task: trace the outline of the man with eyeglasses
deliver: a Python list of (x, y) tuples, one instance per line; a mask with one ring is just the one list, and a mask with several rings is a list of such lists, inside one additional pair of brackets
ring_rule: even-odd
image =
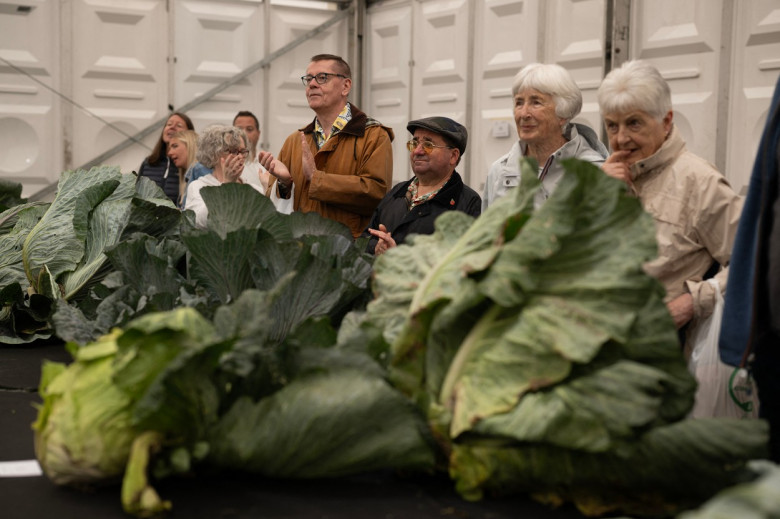
[(401, 243), (411, 234), (432, 234), (434, 230), (434, 220), (445, 211), (462, 211), (477, 218), (481, 212), (481, 198), (475, 191), (463, 183), (462, 179), (455, 169), (465, 151), (468, 137), (466, 128), (453, 120), (445, 117), (431, 117), (412, 121), (406, 127), (413, 136), (407, 143), (414, 178), (398, 184), (382, 200), (374, 213), (370, 225), (362, 235), (369, 238), (367, 252), (379, 255)]
[(347, 101), (352, 84), (350, 67), (341, 57), (329, 54), (320, 54), (312, 58), (302, 79), (309, 106), (315, 113), (315, 118), (310, 124), (288, 136), (277, 156), (262, 150), (259, 155), (260, 164), (274, 177), (270, 182), (268, 193), (272, 200), (276, 198), (287, 199), (292, 196), (294, 211), (313, 212), (342, 223), (349, 227), (354, 237), (358, 237), (366, 227), (374, 210), (392, 183), (392, 129), (371, 118)]

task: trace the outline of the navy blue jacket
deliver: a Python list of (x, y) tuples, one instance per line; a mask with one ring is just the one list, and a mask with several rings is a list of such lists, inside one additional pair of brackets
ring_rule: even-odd
[(722, 361), (735, 366), (739, 364), (747, 347), (755, 348), (757, 341), (763, 341), (775, 348), (780, 337), (780, 211), (778, 157), (780, 141), (780, 80), (778, 80), (752, 172), (747, 195), (736, 236), (731, 259), (720, 338), (720, 352)]
[[(152, 180), (161, 188), (174, 204), (178, 204), (179, 192), (179, 180), (178, 169), (170, 158), (166, 156), (155, 165), (153, 166), (148, 163), (148, 158), (144, 160), (138, 172), (139, 177), (144, 176)], [(167, 169), (167, 178), (166, 174)]]

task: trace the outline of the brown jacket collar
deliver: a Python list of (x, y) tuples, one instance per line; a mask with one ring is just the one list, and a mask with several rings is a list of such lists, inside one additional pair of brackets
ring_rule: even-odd
[[(369, 117), (356, 106), (352, 103), (351, 107), (352, 117), (345, 127), (338, 132), (347, 135), (352, 135), (358, 137), (362, 137), (365, 133), (366, 128), (371, 126), (380, 125), (379, 121)], [(314, 132), (316, 117), (306, 126), (298, 130), (303, 131), (306, 135)], [(394, 136), (391, 128), (385, 127), (389, 134), (392, 141)]]

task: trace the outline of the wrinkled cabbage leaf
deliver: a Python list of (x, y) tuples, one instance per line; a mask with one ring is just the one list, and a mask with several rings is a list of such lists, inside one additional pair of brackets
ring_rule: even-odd
[[(438, 218), (433, 236), (419, 236), (381, 256), (375, 263), (374, 299), (341, 340), (375, 342), (380, 334), (390, 350), (391, 379), (428, 415), (429, 424), (444, 452), (452, 452), (449, 472), (466, 498), (479, 498), (484, 491), (526, 491), (550, 501), (573, 500), (590, 514), (650, 501), (646, 509), (665, 512), (682, 504), (672, 489), (689, 489), (688, 498), (698, 499), (749, 474), (745, 461), (765, 453), (766, 427), (762, 422), (693, 424), (685, 418), (693, 403), (695, 382), (686, 367), (660, 283), (644, 273), (643, 265), (657, 255), (654, 224), (637, 199), (626, 194), (625, 184), (609, 177), (591, 163), (565, 161), (566, 174), (546, 203), (534, 210), (533, 197), (539, 186), (535, 165), (523, 162), (520, 187), (494, 203), (470, 226), (468, 217), (452, 212)], [(595, 466), (607, 460), (610, 466), (599, 470), (621, 474), (633, 471), (625, 498), (610, 505), (612, 481), (597, 477)], [(662, 485), (653, 473), (679, 451), (690, 451), (672, 472), (659, 470), (666, 478)], [(666, 431), (679, 431), (678, 441), (663, 445)], [(717, 466), (720, 475), (706, 475)], [(710, 469), (694, 470), (696, 463)], [(701, 478), (701, 493), (694, 482)]]

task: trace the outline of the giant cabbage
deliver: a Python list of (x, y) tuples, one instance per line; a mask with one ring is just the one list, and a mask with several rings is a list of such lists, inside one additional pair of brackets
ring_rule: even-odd
[(147, 487), (145, 479), (137, 471), (145, 471), (150, 451), (161, 450), (164, 440), (176, 446), (193, 446), (216, 415), (219, 403), (218, 388), (208, 377), (225, 345), (210, 340), (214, 335), (213, 326), (194, 310), (185, 308), (172, 312), (147, 315), (133, 322), (124, 331), (116, 330), (93, 343), (75, 350), (74, 362), (67, 366), (51, 362), (44, 367), (40, 390), (43, 401), (34, 429), (36, 455), (45, 474), (56, 484), (83, 487), (107, 484), (125, 478), (126, 509), (143, 515), (164, 510), (169, 506)]
[(117, 167), (101, 166), (89, 170), (69, 171), (62, 174), (54, 201), (50, 204), (31, 203), (13, 207), (0, 215), (0, 290), (4, 295), (0, 312), (0, 343), (22, 343), (52, 336), (51, 313), (59, 305), (76, 304), (85, 298), (91, 288), (102, 281), (112, 271), (105, 252), (134, 232), (144, 232), (154, 236), (163, 236), (177, 231), (181, 214), (155, 184), (147, 179), (122, 174)]
[(149, 314), (91, 344), (75, 349), (75, 360), (68, 366), (46, 365), (40, 390), (44, 401), (35, 426), (36, 454), (45, 473), (54, 483), (81, 487), (107, 484), (123, 478), (122, 495), (124, 510), (143, 517), (171, 507), (155, 493), (151, 477), (198, 469), (198, 462), (215, 468), (251, 471), (270, 476), (303, 478), (332, 477), (383, 468), (432, 469), (435, 455), (422, 416), (385, 378), (383, 370), (367, 353), (334, 346), (336, 333), (312, 333), (323, 325), (315, 321), (279, 341), (271, 336), (275, 314), (268, 312), (278, 294), (248, 290), (233, 304), (219, 308), (213, 325), (190, 308)]
[(122, 241), (104, 250), (113, 272), (91, 287), (86, 297), (73, 306), (59, 305), (52, 319), (59, 337), (83, 344), (96, 339), (114, 326), (121, 326), (142, 315), (184, 306), (195, 308), (206, 317), (212, 317), (219, 306), (234, 301), (247, 289), (269, 290), (291, 272), (297, 272), (284, 299), (277, 302), (281, 335), (312, 314), (335, 304), (334, 323), (358, 301), (363, 302), (367, 299), (371, 260), (356, 247), (346, 226), (312, 213), (279, 214), (269, 200), (248, 185), (226, 184), (221, 186), (204, 188), (202, 195), (210, 210), (206, 230), (194, 226), (193, 212), (185, 211), (178, 235), (161, 237), (137, 232), (123, 237)]
[(642, 266), (656, 255), (653, 221), (636, 199), (626, 194), (624, 185), (588, 163), (567, 161), (567, 174), (541, 209), (533, 210), (533, 196), (539, 186), (533, 165), (523, 164), (522, 187), (494, 204), (474, 222), (466, 215), (451, 213), (438, 218), (434, 235), (420, 236), (380, 257), (375, 264), (374, 300), (353, 330), (351, 340), (377, 341), (379, 335), (391, 348), (391, 380), (422, 408), (442, 449), (449, 454), (449, 471), (460, 494), (470, 499), (480, 499), (485, 492), (527, 492), (549, 502), (574, 501), (584, 513), (597, 515), (615, 509), (654, 514), (694, 503), (749, 474), (744, 462), (764, 454), (767, 427), (763, 422), (695, 421), (685, 419), (693, 403), (695, 382), (686, 368), (659, 283), (644, 273)]
[[(189, 276), (210, 312), (181, 306), (166, 312), (138, 313), (110, 297), (117, 292), (129, 297), (126, 301), (160, 301), (171, 264), (165, 257), (180, 250), (147, 236), (134, 235), (107, 252), (117, 273), (103, 281), (116, 289), (98, 305), (104, 324), (123, 312), (138, 317), (95, 342), (76, 349), (76, 362), (43, 380), (44, 403), (36, 428), (37, 451), (44, 470), (55, 482), (99, 484), (123, 475), (122, 500), (126, 511), (143, 517), (170, 507), (153, 489), (153, 477), (197, 469), (204, 463), (213, 468), (258, 472), (270, 476), (304, 478), (338, 476), (382, 468), (431, 469), (436, 456), (421, 412), (390, 384), (377, 352), (361, 344), (337, 345), (337, 328), (347, 311), (365, 306), (371, 272), (370, 259), (352, 239), (348, 228), (314, 215), (281, 215), (249, 186), (228, 185), (204, 194), (213, 222), (204, 231), (184, 222), (181, 237), (189, 258)], [(70, 333), (83, 339), (95, 332), (81, 316), (59, 313), (61, 330), (70, 318)], [(88, 405), (82, 402), (86, 391), (77, 381), (100, 379), (109, 399), (90, 392)], [(87, 362), (101, 344), (102, 362)], [(64, 459), (51, 453), (69, 452), (68, 443), (74, 444), (73, 455)], [(102, 447), (89, 454), (81, 446), (91, 442)], [(68, 475), (74, 471), (90, 476), (77, 481)], [(221, 205), (233, 208), (231, 215), (219, 215)], [(82, 433), (77, 439), (66, 433), (73, 429)], [(103, 432), (113, 434), (116, 440), (103, 438)], [(138, 262), (148, 252), (151, 261)], [(83, 406), (91, 413), (78, 413)]]
[[(477, 500), (485, 493), (527, 492), (546, 502), (574, 501), (584, 513), (597, 515), (617, 509), (644, 514), (665, 513), (698, 503), (723, 487), (756, 476), (745, 461), (764, 454), (767, 427), (760, 421), (686, 420), (696, 384), (685, 367), (660, 284), (643, 273), (642, 265), (656, 254), (652, 221), (620, 184), (589, 164), (568, 162), (569, 172), (545, 206), (534, 212), (532, 200), (539, 183), (526, 165), (521, 189), (496, 203), (477, 220), (456, 211), (438, 218), (434, 235), (417, 237), (375, 260), (373, 275), (374, 300), (365, 307), (372, 264), (344, 227), (311, 214), (281, 215), (249, 186), (229, 185), (203, 190), (210, 214), (206, 229), (196, 229), (190, 212), (184, 215), (179, 242), (135, 233), (106, 251), (115, 271), (92, 288), (101, 327), (122, 318), (122, 330), (97, 341), (116, 343), (104, 356), (78, 352), (75, 363), (44, 375), (44, 405), (37, 425), (36, 442), (43, 466), (74, 442), (76, 457), (43, 469), (52, 477), (86, 466), (97, 482), (123, 474), (122, 499), (127, 512), (145, 516), (170, 507), (153, 489), (153, 476), (197, 470), (200, 464), (279, 477), (329, 477), (383, 468), (427, 470), (443, 459), (462, 496)], [(111, 379), (104, 402), (94, 394), (86, 416), (77, 413), (83, 389), (76, 381), (92, 376)], [(84, 315), (59, 314), (58, 326), (86, 339), (99, 332)], [(116, 437), (118, 459), (104, 454), (88, 458), (79, 441), (104, 445), (103, 432)], [(41, 286), (52, 292), (54, 275), (42, 268)], [(84, 431), (86, 440), (60, 440), (70, 430)], [(187, 258), (186, 278), (178, 266)]]

